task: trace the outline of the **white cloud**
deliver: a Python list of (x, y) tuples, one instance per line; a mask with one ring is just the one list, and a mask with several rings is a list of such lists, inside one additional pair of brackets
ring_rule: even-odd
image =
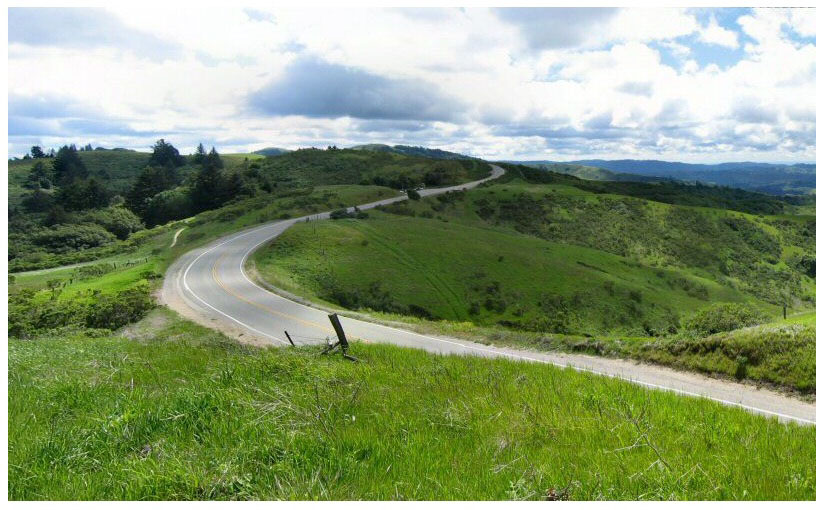
[(729, 48), (735, 49), (739, 47), (738, 35), (734, 32), (726, 29), (718, 24), (713, 14), (712, 14), (706, 27), (700, 31), (700, 40), (705, 43), (723, 46)]
[[(188, 10), (169, 6), (162, 17), (147, 9), (116, 9), (115, 16), (129, 32), (177, 47), (172, 60), (147, 58), (137, 52), (107, 44), (77, 46), (11, 42), (9, 49), (9, 97), (24, 96), (41, 106), (57, 96), (79, 105), (93, 105), (94, 114), (70, 111), (87, 122), (71, 127), (110, 132), (89, 134), (95, 144), (146, 147), (154, 140), (141, 132), (162, 132), (187, 151), (200, 141), (222, 144), (224, 150), (334, 143), (341, 145), (372, 141), (432, 145), (489, 157), (534, 157), (615, 156), (687, 159), (816, 159), (816, 130), (816, 44), (790, 39), (790, 30), (805, 37), (814, 30), (808, 12), (760, 9), (738, 19), (745, 38), (746, 58), (731, 66), (697, 65), (695, 40), (732, 48), (740, 42), (737, 34), (719, 25), (713, 16), (702, 27), (691, 13), (677, 9), (628, 9), (606, 12), (548, 34), (536, 35), (539, 25), (484, 9), (421, 10), (325, 9), (319, 17), (309, 10), (287, 9), (248, 12), (231, 8)], [(337, 85), (323, 69), (350, 69), (374, 80), (382, 93), (371, 95), (384, 103), (374, 110), (351, 100), (362, 95), (350, 79), (336, 94), (346, 106), (326, 108), (326, 116), (295, 101), (303, 90), (294, 87), (273, 97), (288, 103), (260, 111), (250, 108), (249, 99), (259, 89), (287, 83), (287, 69), (306, 56), (318, 56), (326, 65), (315, 67), (311, 91), (331, 92)], [(20, 115), (9, 141), (11, 154), (22, 153), (35, 139), (46, 145), (87, 140), (59, 139), (47, 118)], [(676, 68), (662, 62), (659, 47), (675, 56)], [(331, 94), (320, 99), (331, 107)], [(540, 13), (546, 20), (559, 17)]]

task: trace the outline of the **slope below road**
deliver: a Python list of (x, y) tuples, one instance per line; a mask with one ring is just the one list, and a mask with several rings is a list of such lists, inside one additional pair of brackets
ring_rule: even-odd
[[(216, 327), (240, 340), (259, 344), (288, 345), (284, 335), (285, 330), (309, 342), (320, 343), (333, 332), (324, 311), (288, 299), (268, 291), (255, 284), (245, 273), (244, 264), (254, 250), (279, 235), (296, 222), (326, 219), (330, 216), (327, 212), (301, 218), (273, 222), (227, 236), (181, 257), (169, 268), (162, 291), (162, 301), (183, 315), (209, 327)], [(816, 406), (771, 391), (653, 366), (624, 361), (569, 354), (546, 353), (488, 346), (453, 338), (426, 335), (345, 317), (342, 324), (349, 337), (363, 341), (389, 343), (436, 353), (510, 358), (530, 362), (542, 362), (601, 375), (620, 378), (651, 388), (671, 391), (686, 395), (706, 398), (785, 421), (793, 421), (805, 424), (816, 424)], [(447, 188), (421, 190), (422, 196), (429, 196), (453, 190), (473, 188), (483, 182), (501, 176), (505, 171), (493, 164), (491, 176), (482, 180)], [(359, 206), (366, 209), (403, 200), (405, 195)]]

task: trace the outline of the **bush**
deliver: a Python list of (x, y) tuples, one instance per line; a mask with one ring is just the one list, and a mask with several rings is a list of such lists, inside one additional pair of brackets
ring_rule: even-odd
[(189, 194), (186, 188), (179, 188), (160, 192), (147, 201), (144, 214), (145, 222), (149, 227), (164, 224), (170, 221), (186, 218), (192, 216), (194, 211), (193, 204)]
[(128, 209), (123, 207), (109, 207), (104, 209), (87, 211), (77, 215), (78, 223), (93, 223), (101, 226), (121, 240), (127, 239), (131, 234), (144, 228), (144, 226), (138, 216)]
[(417, 190), (413, 189), (409, 189), (406, 194), (409, 199), (414, 200), (420, 200), (421, 196)]
[(147, 283), (144, 283), (112, 295), (102, 295), (94, 296), (94, 301), (89, 304), (80, 300), (69, 300), (51, 299), (34, 303), (35, 292), (30, 289), (23, 289), (9, 294), (8, 336), (22, 338), (35, 336), (43, 332), (67, 327), (84, 328), (117, 329), (125, 325), (142, 319), (154, 306)]
[(116, 241), (116, 237), (101, 226), (88, 223), (89, 224), (58, 225), (48, 229), (44, 229), (32, 235), (31, 240), (34, 245), (44, 248), (51, 252), (61, 253), (76, 250), (81, 250), (110, 244)]
[(697, 311), (684, 325), (687, 332), (697, 335), (707, 335), (739, 329), (760, 324), (769, 320), (768, 316), (752, 305), (733, 303), (720, 303)]
[(99, 300), (90, 306), (85, 322), (86, 327), (96, 328), (117, 329), (127, 324), (140, 320), (155, 306), (151, 299), (148, 285), (142, 284), (118, 293), (115, 296)]
[(347, 209), (340, 209), (338, 210), (332, 211), (330, 214), (330, 219), (335, 220), (339, 219), (343, 219), (353, 217), (353, 213), (349, 213)]

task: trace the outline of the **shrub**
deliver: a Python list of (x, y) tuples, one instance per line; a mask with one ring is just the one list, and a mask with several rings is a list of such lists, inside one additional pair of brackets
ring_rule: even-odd
[(417, 190), (413, 189), (409, 189), (406, 193), (408, 198), (412, 200), (420, 200), (421, 196)]
[(752, 305), (733, 303), (719, 303), (696, 312), (684, 325), (687, 332), (697, 335), (707, 335), (724, 332), (760, 324), (769, 320), (768, 316)]
[(117, 329), (125, 325), (142, 319), (154, 306), (150, 296), (148, 284), (141, 284), (120, 292), (113, 296), (106, 299), (100, 299), (90, 306), (85, 322), (86, 327), (96, 328)]
[(145, 221), (148, 226), (160, 225), (175, 220), (186, 218), (192, 216), (194, 212), (194, 207), (189, 192), (186, 188), (179, 188), (160, 192), (147, 201), (144, 214)]
[(333, 211), (330, 214), (330, 219), (334, 220), (348, 218), (353, 216), (351, 212), (350, 214), (347, 209), (341, 209)]
[(116, 241), (116, 237), (100, 225), (92, 224), (76, 224), (72, 225), (58, 225), (48, 229), (44, 229), (32, 235), (31, 241), (36, 245), (44, 248), (49, 251), (59, 253), (96, 247), (106, 245)]
[(128, 209), (123, 207), (110, 207), (103, 209), (86, 211), (77, 215), (78, 223), (93, 223), (101, 226), (121, 240), (127, 239), (131, 234), (144, 228), (144, 226), (138, 216)]

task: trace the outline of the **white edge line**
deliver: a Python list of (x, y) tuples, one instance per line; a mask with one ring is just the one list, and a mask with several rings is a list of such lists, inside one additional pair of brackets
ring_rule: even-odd
[[(534, 358), (497, 350), (468, 345), (411, 331), (375, 323), (367, 323), (377, 326), (435, 341), (455, 345), (469, 350), (485, 352), (504, 357), (545, 364), (565, 369), (570, 368), (574, 370), (615, 379), (682, 395), (702, 398), (723, 404), (748, 410), (761, 414), (775, 416), (797, 422), (816, 425), (816, 421), (756, 407), (738, 402), (718, 398), (703, 394), (647, 382), (632, 378), (627, 378), (585, 367)], [(192, 291), (186, 281), (187, 274), (192, 266), (204, 255), (225, 244), (265, 228), (282, 225), (282, 221), (276, 223), (266, 224), (230, 238), (208, 249), (191, 262), (186, 269), (183, 277), (184, 287), (197, 299), (210, 308), (249, 329), (274, 339), (281, 343), (287, 344), (281, 340), (247, 325), (206, 302)], [(243, 256), (240, 263), (240, 272), (247, 282), (264, 292), (311, 310), (318, 310), (292, 300), (263, 288), (258, 285), (247, 276), (244, 270), (245, 261), (258, 247), (268, 242), (272, 238), (265, 239), (251, 247)], [(291, 224), (278, 233), (276, 237), (280, 235), (293, 224), (313, 217), (316, 221), (323, 212), (290, 220)], [(401, 201), (407, 197), (393, 197)], [(477, 181), (477, 185), (485, 181)]]

